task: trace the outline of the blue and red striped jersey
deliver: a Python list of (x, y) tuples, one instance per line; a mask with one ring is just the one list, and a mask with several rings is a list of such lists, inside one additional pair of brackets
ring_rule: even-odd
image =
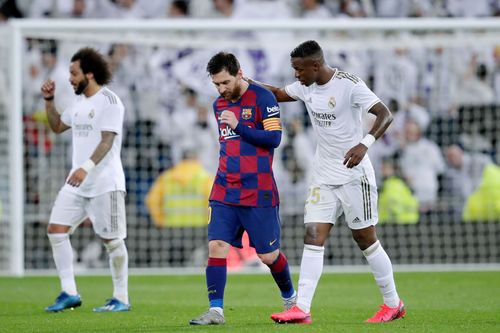
[[(273, 146), (277, 146), (281, 137), (280, 109), (276, 99), (272, 93), (264, 88), (254, 84), (250, 84), (247, 90), (237, 102), (233, 103), (219, 96), (213, 104), (214, 114), (219, 125), (219, 140), (220, 144), (219, 165), (209, 200), (221, 202), (227, 204), (256, 207), (272, 207), (279, 204), (279, 196), (272, 168), (274, 150)], [(218, 118), (224, 110), (229, 110), (235, 114), (239, 122), (238, 127), (233, 131), (229, 125), (221, 123)], [(269, 140), (269, 144), (254, 145), (251, 140), (255, 134), (259, 135), (260, 142)]]

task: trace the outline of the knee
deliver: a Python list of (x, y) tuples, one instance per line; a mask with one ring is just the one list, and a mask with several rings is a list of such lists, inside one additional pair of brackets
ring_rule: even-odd
[(69, 234), (65, 233), (48, 233), (47, 235), (50, 243), (51, 243), (52, 246), (58, 246), (69, 240)]
[(120, 248), (125, 245), (124, 240), (122, 239), (114, 239), (110, 240), (103, 240), (104, 247), (105, 247), (108, 253), (110, 253), (114, 251), (116, 249)]
[(356, 242), (358, 246), (361, 250), (365, 250), (366, 249), (372, 245), (377, 241), (377, 236), (373, 233), (357, 232), (353, 232), (353, 238)]
[(279, 250), (275, 250), (275, 251), (268, 253), (262, 254), (258, 254), (259, 257), (263, 264), (270, 266), (271, 265), (275, 262), (279, 255)]
[(317, 228), (308, 225), (306, 228), (306, 232), (304, 238), (304, 244), (319, 246), (324, 246), (325, 240), (326, 240), (326, 236), (321, 233)]
[(49, 223), (47, 227), (47, 234), (64, 234), (69, 232), (70, 227), (68, 226), (67, 226), (56, 224)]
[(228, 253), (231, 245), (221, 240), (213, 240), (209, 242), (208, 246), (209, 250), (209, 256), (212, 257), (220, 258), (224, 258), (226, 257)]

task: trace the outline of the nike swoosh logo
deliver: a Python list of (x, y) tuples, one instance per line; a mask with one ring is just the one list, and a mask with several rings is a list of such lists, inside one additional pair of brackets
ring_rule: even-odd
[(269, 242), (270, 247), (271, 246), (278, 240), (276, 239), (274, 240)]

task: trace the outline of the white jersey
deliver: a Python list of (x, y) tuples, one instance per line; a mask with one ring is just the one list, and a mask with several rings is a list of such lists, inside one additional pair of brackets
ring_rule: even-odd
[(306, 86), (297, 81), (285, 87), (286, 93), (293, 98), (304, 102), (308, 111), (317, 139), (317, 146), (313, 163), (313, 183), (319, 184), (340, 185), (347, 183), (366, 174), (373, 174), (373, 168), (367, 154), (356, 167), (349, 169), (343, 164), (347, 151), (357, 145), (363, 137), (362, 117), (368, 110), (380, 100), (366, 85), (361, 79), (349, 73), (336, 70), (329, 82), (323, 85), (314, 84)]
[(85, 161), (89, 159), (101, 141), (101, 131), (108, 131), (116, 133), (112, 147), (104, 157), (88, 175), (79, 187), (74, 187), (66, 183), (64, 188), (79, 195), (87, 197), (95, 197), (110, 191), (125, 191), (125, 178), (121, 160), (122, 131), (124, 115), (124, 107), (118, 96), (106, 87), (102, 87), (97, 93), (90, 97), (82, 95), (78, 96), (73, 104), (62, 113), (61, 120), (72, 128), (72, 169), (70, 174), (80, 167)]

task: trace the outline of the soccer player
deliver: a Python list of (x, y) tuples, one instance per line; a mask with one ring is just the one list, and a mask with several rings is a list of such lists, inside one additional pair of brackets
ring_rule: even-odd
[(88, 217), (92, 222), (94, 231), (102, 240), (109, 256), (109, 261), (114, 289), (113, 296), (102, 306), (94, 309), (94, 312), (130, 311), (128, 296), (128, 254), (124, 241), (126, 237), (125, 194), (125, 177), (120, 157), (124, 111), (124, 107), (119, 97), (104, 86), (111, 81), (111, 74), (105, 58), (93, 48), (82, 48), (72, 56), (69, 69), (70, 73), (70, 81), (77, 96), (74, 102), (60, 115), (54, 104), (55, 83), (50, 79), (42, 85), (41, 90), (50, 127), (57, 134), (72, 128), (72, 168), (53, 205), (48, 227), (48, 235), (61, 284), (62, 291), (54, 303), (46, 308), (46, 312), (57, 312), (80, 306), (82, 302), (77, 291), (73, 269), (73, 253), (69, 237), (82, 221)]
[[(305, 103), (317, 138), (317, 146), (313, 164), (313, 176), (305, 206), (305, 228), (304, 247), (299, 278), (297, 304), (289, 310), (271, 315), (272, 320), (282, 323), (312, 322), (310, 311), (312, 300), (323, 269), (324, 251), (324, 244), (336, 220), (343, 214), (358, 246), (366, 258), (383, 297), (384, 305), (366, 322), (383, 322), (397, 319), (405, 316), (405, 308), (396, 291), (391, 261), (377, 238), (375, 227), (378, 221), (377, 208), (377, 191), (373, 167), (366, 153), (371, 144), (384, 133), (392, 120), (391, 112), (365, 84), (362, 80), (354, 75), (328, 66), (325, 62), (323, 52), (317, 42), (309, 40), (299, 45), (291, 53), (291, 63), (298, 81), (281, 88), (263, 84), (267, 88), (271, 90), (279, 102), (285, 102), (301, 100)], [(362, 126), (362, 116), (366, 111), (375, 115), (376, 119), (373, 126), (367, 135), (363, 137)]]
[(281, 292), (285, 309), (291, 308), (295, 303), (296, 294), (290, 275), (287, 259), (280, 249), (280, 224), (278, 208), (279, 202), (278, 192), (272, 170), (273, 152), (281, 140), (280, 108), (272, 93), (262, 87), (244, 81), (238, 59), (231, 53), (219, 52), (211, 58), (207, 65), (207, 71), (220, 95), (213, 103), (214, 114), (219, 126), (220, 157), (218, 170), (209, 199), (208, 247), (210, 252), (206, 269), (206, 280), (210, 310), (190, 321), (190, 325), (224, 324), (223, 301), (227, 272), (226, 258), (231, 245), (242, 248), (241, 239), (244, 229), (248, 233), (251, 246), (255, 248), (260, 260), (269, 267), (272, 275)]

